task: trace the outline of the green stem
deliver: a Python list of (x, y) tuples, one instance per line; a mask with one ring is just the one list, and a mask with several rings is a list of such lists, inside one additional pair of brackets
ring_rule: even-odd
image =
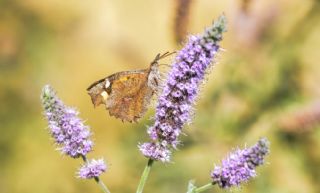
[(106, 185), (101, 181), (99, 177), (96, 177), (94, 178), (95, 180), (101, 188), (104, 193), (110, 193), (110, 192)]
[(212, 188), (215, 184), (216, 183), (211, 183), (213, 182), (209, 183), (205, 185), (195, 189), (195, 193), (199, 193), (207, 190)]
[(149, 174), (153, 163), (154, 161), (151, 159), (149, 159), (147, 164), (144, 170), (140, 179), (140, 180), (136, 193), (142, 193), (143, 191), (143, 189)]
[[(96, 182), (101, 188), (104, 193), (110, 193), (110, 192), (106, 185), (101, 181), (99, 177), (94, 177), (94, 179)], [(86, 157), (87, 156), (82, 156), (83, 161), (86, 163), (88, 163), (88, 161)]]

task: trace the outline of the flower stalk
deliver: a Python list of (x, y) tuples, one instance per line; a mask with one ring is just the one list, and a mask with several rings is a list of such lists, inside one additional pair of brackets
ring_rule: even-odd
[(110, 193), (110, 192), (106, 185), (101, 181), (99, 177), (95, 177), (94, 179), (96, 182), (100, 187), (104, 193)]
[(195, 189), (193, 193), (198, 193), (203, 192), (212, 188), (212, 187), (216, 184), (212, 182), (210, 183), (209, 183), (200, 187)]
[(150, 159), (149, 159), (145, 168), (140, 179), (139, 184), (137, 188), (137, 189), (136, 193), (142, 193), (146, 182), (150, 172), (152, 166), (154, 162), (154, 160)]

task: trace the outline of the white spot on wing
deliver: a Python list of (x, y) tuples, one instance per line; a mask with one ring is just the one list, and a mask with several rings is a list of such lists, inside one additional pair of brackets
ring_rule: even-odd
[(106, 91), (102, 91), (104, 92), (101, 92), (101, 95), (105, 101), (107, 99), (108, 95)]
[(110, 85), (111, 84), (109, 80), (107, 79), (106, 78), (105, 88), (107, 89)]

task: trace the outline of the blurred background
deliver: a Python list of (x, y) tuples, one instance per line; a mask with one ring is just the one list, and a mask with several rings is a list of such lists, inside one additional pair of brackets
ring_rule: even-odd
[[(196, 186), (210, 182), (210, 170), (234, 148), (252, 145), (262, 136), (267, 136), (271, 142), (271, 154), (267, 158), (268, 163), (258, 169), (258, 177), (233, 192), (278, 193), (320, 193), (320, 86), (320, 64), (320, 0), (228, 0), (170, 0), (160, 1), (138, 0), (134, 1), (118, 0), (79, 1), (75, 0), (0, 0), (0, 187), (0, 193), (50, 193), (101, 192), (94, 181), (75, 179), (75, 171), (83, 161), (62, 156), (55, 148), (46, 128), (47, 124), (43, 116), (39, 97), (43, 85), (50, 84), (56, 89), (60, 98), (68, 105), (74, 106), (81, 112), (80, 116), (90, 125), (94, 134), (95, 147), (88, 157), (104, 157), (110, 166), (109, 171), (101, 177), (113, 192), (129, 193), (134, 191), (147, 160), (138, 152), (137, 143), (147, 141), (146, 125), (151, 125), (150, 117), (154, 115), (154, 108), (150, 108), (146, 116), (137, 124), (124, 123), (108, 115), (103, 106), (94, 109), (86, 90), (87, 86), (96, 80), (120, 71), (146, 68), (157, 53), (181, 49), (187, 35), (199, 33), (223, 12), (229, 20), (228, 31), (221, 45), (226, 51), (222, 52), (217, 63), (208, 75), (197, 104), (193, 124), (185, 128), (186, 135), (182, 136), (183, 146), (173, 154), (173, 164), (156, 163), (153, 167), (144, 192), (165, 193), (186, 192), (187, 184), (190, 179), (196, 180)], [(229, 192), (215, 188), (207, 192)]]

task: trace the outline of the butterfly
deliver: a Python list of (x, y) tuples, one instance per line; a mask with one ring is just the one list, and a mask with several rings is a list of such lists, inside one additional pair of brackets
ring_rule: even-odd
[(158, 61), (176, 52), (167, 52), (163, 54), (157, 54), (155, 58), (147, 69), (127, 71), (119, 72), (106, 77), (95, 82), (90, 85), (87, 89), (87, 91), (91, 98), (94, 107), (104, 104), (110, 115), (120, 119), (123, 121), (136, 122), (146, 113), (148, 105), (149, 105), (152, 97), (158, 91), (160, 82), (160, 78), (159, 65)]

